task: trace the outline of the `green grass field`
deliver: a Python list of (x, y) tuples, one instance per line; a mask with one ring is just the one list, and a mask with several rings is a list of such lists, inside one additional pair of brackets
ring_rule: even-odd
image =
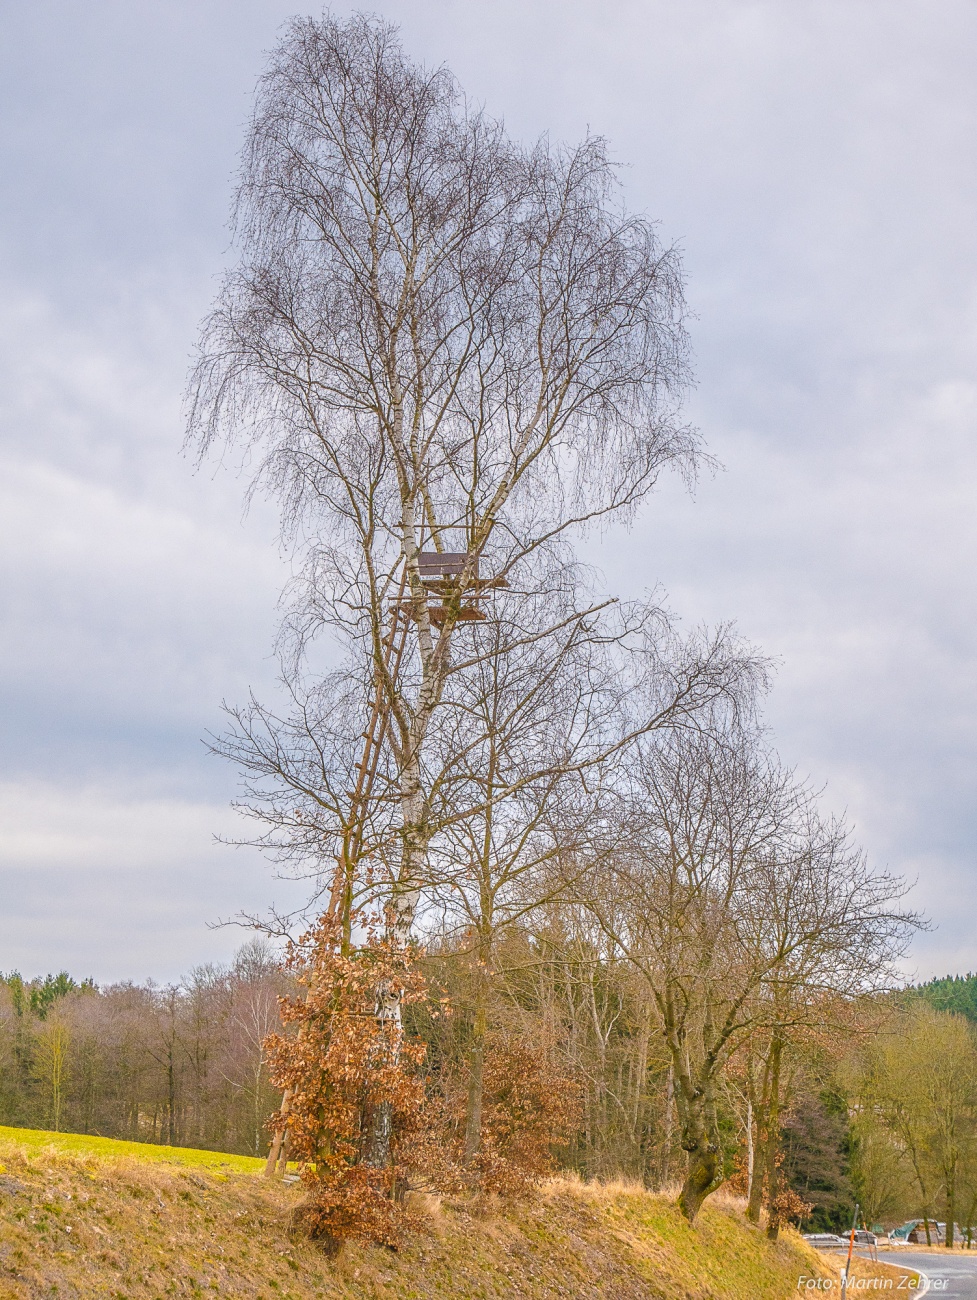
[(163, 1162), (191, 1167), (201, 1167), (217, 1171), (230, 1171), (259, 1174), (264, 1168), (264, 1159), (197, 1149), (156, 1145), (103, 1138), (95, 1136), (0, 1126), (0, 1144), (12, 1143), (22, 1146), (32, 1153), (49, 1148), (62, 1152), (110, 1158), (128, 1157), (145, 1162)]

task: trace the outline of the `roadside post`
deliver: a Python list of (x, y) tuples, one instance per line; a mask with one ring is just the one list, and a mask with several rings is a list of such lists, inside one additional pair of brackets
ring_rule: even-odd
[(847, 1259), (842, 1281), (842, 1300), (847, 1300), (847, 1287), (849, 1274), (853, 1251), (854, 1240), (857, 1224), (859, 1207), (856, 1202), (850, 1233)]

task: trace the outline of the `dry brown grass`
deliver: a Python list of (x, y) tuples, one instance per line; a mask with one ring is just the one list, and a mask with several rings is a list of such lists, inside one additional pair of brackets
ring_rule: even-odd
[(309, 1243), (290, 1239), (287, 1224), (302, 1191), (256, 1177), (7, 1146), (0, 1155), (0, 1300), (162, 1300), (166, 1297), (214, 1295), (252, 1300), (583, 1300), (777, 1300), (796, 1294), (797, 1275), (820, 1269), (827, 1278), (831, 1269), (791, 1233), (774, 1248), (733, 1209), (708, 1204), (695, 1231), (688, 1227), (672, 1203), (628, 1183), (594, 1185), (567, 1178), (552, 1181), (536, 1199), (514, 1205), (484, 1200), (480, 1205), (430, 1196), (415, 1198), (427, 1215), (428, 1231), (399, 1252), (352, 1244), (332, 1263)]

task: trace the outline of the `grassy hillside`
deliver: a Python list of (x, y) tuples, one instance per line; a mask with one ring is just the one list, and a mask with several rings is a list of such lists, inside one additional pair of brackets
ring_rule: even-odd
[(60, 1152), (99, 1156), (117, 1159), (127, 1156), (139, 1161), (175, 1163), (186, 1166), (244, 1173), (260, 1173), (264, 1167), (264, 1159), (199, 1149), (147, 1144), (103, 1138), (87, 1135), (24, 1129), (0, 1126), (0, 1147), (12, 1144), (32, 1152), (54, 1148)]
[(0, 1299), (46, 1297), (125, 1300), (204, 1295), (282, 1300), (468, 1300), (640, 1300), (651, 1297), (673, 1300), (778, 1300), (797, 1294), (798, 1275), (831, 1276), (831, 1268), (791, 1233), (774, 1248), (730, 1206), (708, 1206), (693, 1232), (669, 1202), (639, 1190), (555, 1182), (534, 1203), (473, 1214), (470, 1207), (430, 1202), (430, 1231), (398, 1252), (352, 1245), (333, 1263), (307, 1243), (288, 1239), (288, 1217), (302, 1192), (240, 1170), (232, 1156), (223, 1171), (192, 1162), (173, 1163), (154, 1152), (148, 1159), (66, 1150), (64, 1137), (45, 1147), (40, 1136), (6, 1129), (0, 1139)]

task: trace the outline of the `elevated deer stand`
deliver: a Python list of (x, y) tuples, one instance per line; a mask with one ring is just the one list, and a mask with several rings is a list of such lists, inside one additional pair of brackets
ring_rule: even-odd
[(479, 576), (479, 560), (477, 555), (464, 552), (423, 552), (419, 553), (419, 571), (424, 586), (431, 596), (440, 598), (441, 604), (427, 604), (431, 623), (441, 628), (451, 614), (456, 622), (484, 621), (487, 617), (484, 610), (471, 602), (483, 599), (490, 589), (506, 585), (503, 579), (482, 580)]

